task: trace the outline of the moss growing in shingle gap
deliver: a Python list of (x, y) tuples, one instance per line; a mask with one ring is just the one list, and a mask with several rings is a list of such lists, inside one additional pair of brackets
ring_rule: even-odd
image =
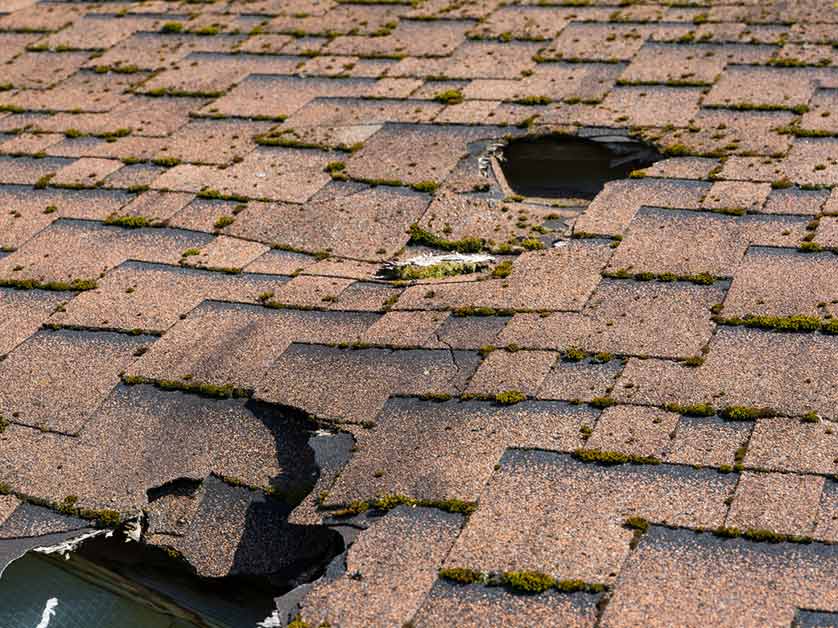
[(434, 508), (447, 512), (468, 515), (474, 512), (477, 508), (477, 504), (457, 499), (437, 500), (417, 499), (397, 494), (390, 494), (381, 496), (369, 501), (355, 500), (346, 507), (332, 512), (333, 517), (342, 517), (353, 516), (371, 510), (388, 511), (400, 505), (415, 506)]
[(570, 362), (578, 362), (582, 360), (587, 356), (586, 352), (581, 349), (574, 347), (569, 347), (564, 351), (562, 353), (562, 360)]
[(422, 228), (417, 224), (413, 223), (409, 228), (410, 244), (426, 246), (434, 248), (462, 253), (476, 253), (480, 251), (484, 248), (484, 240), (477, 238), (469, 237), (458, 240), (449, 240), (438, 236)]
[(772, 408), (764, 407), (732, 406), (728, 406), (719, 411), (719, 416), (724, 419), (730, 421), (753, 421), (762, 418), (769, 418), (777, 415)]
[(440, 91), (433, 96), (433, 100), (440, 103), (449, 105), (463, 103), (464, 97), (461, 91), (457, 89), (450, 89), (448, 90)]
[(657, 465), (661, 462), (657, 457), (626, 454), (619, 452), (580, 448), (574, 451), (571, 455), (576, 459), (582, 462), (606, 465), (639, 464), (650, 464)]
[(546, 574), (530, 571), (512, 571), (503, 574), (501, 580), (503, 584), (514, 592), (532, 594), (541, 593), (556, 586), (559, 582), (554, 578)]
[(96, 289), (98, 286), (94, 280), (86, 279), (75, 279), (69, 282), (58, 281), (42, 282), (30, 279), (22, 280), (16, 280), (0, 279), (0, 287), (5, 287), (19, 289), (37, 289), (53, 291), (73, 291), (78, 292)]
[(215, 229), (219, 230), (227, 227), (231, 225), (235, 222), (235, 218), (233, 216), (223, 215), (217, 219), (213, 225)]
[(742, 326), (767, 330), (790, 333), (812, 332), (820, 330), (823, 325), (822, 320), (815, 316), (801, 315), (784, 316), (748, 315), (744, 317), (723, 318), (719, 317), (714, 318), (715, 322), (725, 325), (736, 326)]
[(596, 408), (603, 409), (610, 407), (616, 404), (616, 402), (613, 398), (607, 397), (594, 397), (589, 403), (592, 407)]
[(513, 269), (513, 262), (509, 260), (504, 260), (497, 265), (491, 272), (492, 277), (497, 278), (506, 278), (512, 273)]
[(510, 310), (500, 309), (484, 306), (462, 306), (464, 307), (455, 308), (452, 312), (453, 315), (459, 317), (476, 316), (480, 317), (497, 316), (512, 316), (513, 312)]
[(497, 404), (507, 406), (519, 403), (525, 400), (526, 396), (521, 391), (515, 390), (509, 390), (507, 391), (500, 392), (495, 395), (494, 399)]
[(415, 280), (441, 278), (478, 272), (480, 264), (472, 262), (456, 262), (446, 261), (428, 266), (421, 266), (407, 265), (399, 266), (396, 270), (398, 278), (404, 280)]
[(147, 218), (143, 216), (129, 215), (120, 215), (113, 213), (105, 217), (104, 224), (111, 226), (117, 226), (123, 228), (132, 229), (149, 227), (153, 226), (152, 222)]
[(481, 572), (472, 569), (455, 567), (456, 568), (444, 568), (439, 570), (438, 574), (440, 578), (461, 584), (472, 584), (482, 582), (483, 578)]
[(801, 416), (801, 422), (806, 423), (819, 423), (820, 419), (819, 415), (815, 411), (811, 411)]
[(668, 411), (677, 413), (685, 416), (704, 417), (714, 416), (716, 412), (715, 408), (711, 405), (707, 403), (702, 403), (683, 405), (671, 403), (665, 405), (664, 408)]

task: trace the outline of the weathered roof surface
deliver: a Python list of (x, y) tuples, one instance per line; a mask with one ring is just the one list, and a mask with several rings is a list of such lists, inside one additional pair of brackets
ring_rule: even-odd
[[(346, 540), (348, 553), (282, 611), (308, 625), (357, 626), (826, 626), (838, 618), (838, 325), (838, 10), (833, 0), (716, 1), (303, 0), (104, 2), (0, 0), (0, 518), (0, 560), (108, 523), (145, 513), (144, 541), (178, 554), (201, 576), (262, 575), (286, 588), (317, 577)], [(634, 136), (655, 143), (666, 158), (606, 187), (591, 201), (520, 198), (492, 163), (495, 142), (539, 133)], [(384, 261), (477, 246), (497, 255), (490, 268), (466, 275), (388, 279), (376, 274)]]

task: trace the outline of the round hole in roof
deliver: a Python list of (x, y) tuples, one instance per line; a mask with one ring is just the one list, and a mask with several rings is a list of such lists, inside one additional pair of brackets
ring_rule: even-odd
[(529, 197), (593, 199), (607, 182), (628, 177), (632, 171), (646, 167), (663, 158), (653, 146), (621, 136), (608, 136), (593, 138), (584, 138), (550, 135), (529, 137), (512, 140), (503, 148), (500, 165), (508, 184), (516, 194)]

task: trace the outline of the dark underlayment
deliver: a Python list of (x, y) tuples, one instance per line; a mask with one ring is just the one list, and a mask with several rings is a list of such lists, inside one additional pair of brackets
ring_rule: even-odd
[(838, 627), (838, 9), (833, 0), (550, 1), (351, 0), (0, 1), (0, 628), (423, 628), (433, 626), (599, 628)]

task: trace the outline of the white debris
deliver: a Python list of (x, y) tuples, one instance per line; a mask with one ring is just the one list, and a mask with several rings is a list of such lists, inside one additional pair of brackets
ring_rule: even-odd
[(51, 618), (56, 615), (55, 609), (59, 603), (57, 598), (49, 598), (46, 603), (42, 615), (41, 619), (36, 628), (48, 628)]
[(98, 530), (74, 537), (52, 546), (34, 547), (31, 551), (47, 554), (57, 554), (65, 558), (69, 559), (69, 553), (75, 551), (82, 543), (91, 538), (103, 535), (109, 537), (113, 535), (113, 530)]
[(260, 621), (257, 625), (258, 628), (279, 628), (283, 625), (276, 610), (271, 615), (261, 622)]
[(431, 267), (439, 264), (462, 265), (466, 267), (473, 267), (477, 269), (485, 267), (495, 261), (495, 257), (487, 254), (457, 254), (427, 255), (423, 255), (415, 257), (402, 261), (398, 261), (386, 262), (382, 267), (379, 274), (392, 276), (400, 276), (401, 270), (409, 267), (424, 268)]

